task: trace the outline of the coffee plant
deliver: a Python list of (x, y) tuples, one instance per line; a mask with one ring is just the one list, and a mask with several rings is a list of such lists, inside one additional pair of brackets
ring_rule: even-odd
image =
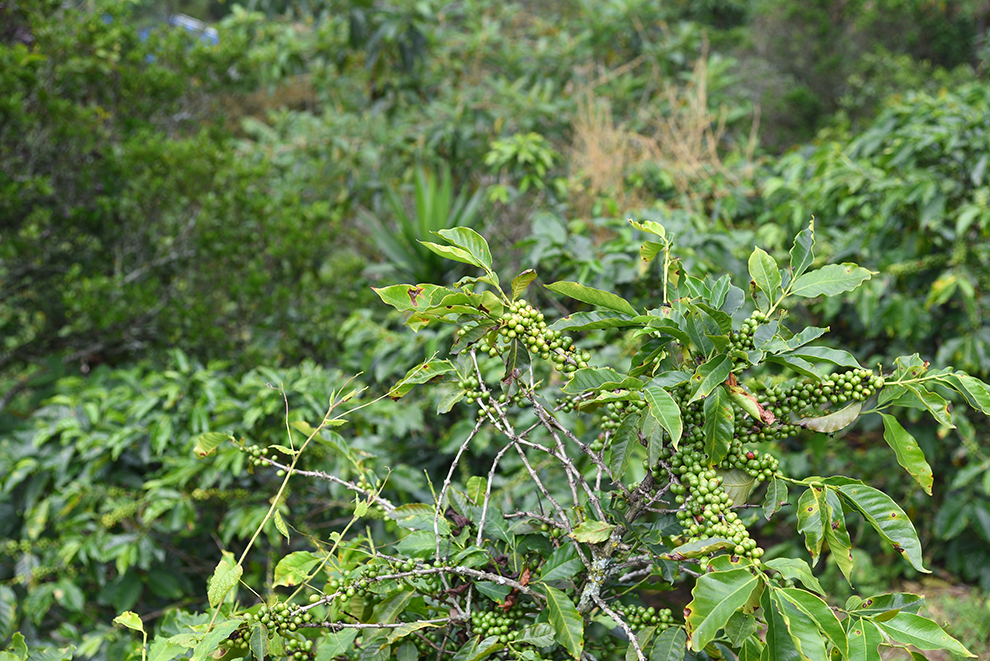
[[(292, 423), (307, 439), (300, 443), (245, 451), (256, 469), (282, 477), (266, 518), (287, 539), (301, 534), (279, 507), (291, 482), (306, 478), (348, 490), (354, 502), (346, 523), (326, 536), (307, 531), (311, 548), (280, 557), (263, 595), (242, 580), (254, 539), (236, 555), (226, 551), (207, 587), (212, 612), (169, 624), (142, 651), (142, 658), (362, 659), (671, 660), (741, 659), (879, 660), (885, 648), (907, 649), (916, 660), (932, 649), (973, 656), (923, 612), (924, 597), (906, 592), (831, 601), (812, 571), (825, 555), (852, 581), (852, 530), (872, 530), (918, 572), (927, 572), (921, 545), (909, 516), (888, 495), (852, 477), (785, 475), (777, 459), (782, 445), (813, 434), (836, 435), (866, 415), (879, 415), (894, 458), (928, 495), (934, 484), (926, 457), (896, 417), (905, 409), (920, 409), (948, 430), (953, 427), (950, 399), (990, 414), (990, 386), (962, 372), (932, 367), (915, 356), (899, 357), (893, 365), (861, 366), (849, 352), (820, 343), (828, 328), (804, 327), (787, 313), (788, 301), (833, 296), (852, 290), (874, 274), (854, 264), (829, 264), (813, 271), (814, 227), (799, 232), (785, 269), (758, 247), (748, 259), (751, 280), (739, 288), (726, 277), (701, 279), (688, 274), (673, 254), (673, 239), (658, 222), (630, 221), (644, 236), (641, 259), (658, 264), (656, 306), (641, 311), (613, 293), (562, 280), (546, 287), (583, 308), (553, 321), (522, 297), (537, 273), (525, 270), (503, 292), (485, 239), (466, 227), (438, 231), (447, 244), (424, 243), (431, 251), (479, 270), (450, 288), (426, 283), (376, 288), (382, 300), (405, 314), (413, 331), (437, 324), (456, 324), (453, 348), (412, 368), (387, 394), (396, 401), (418, 387), (434, 390), (438, 415), (467, 413), (470, 423), (445, 470), (399, 496), (426, 502), (392, 502), (390, 459), (364, 451), (337, 431), (365, 401), (345, 388), (331, 396), (329, 412), (320, 424)], [(808, 558), (768, 557), (760, 525), (792, 505)], [(608, 329), (629, 352), (625, 366), (600, 364), (578, 333)], [(312, 443), (332, 448), (339, 462), (333, 471), (303, 469), (297, 462)], [(201, 436), (195, 452), (203, 457), (235, 437), (214, 433)], [(142, 619), (127, 611), (116, 622), (144, 633)]]

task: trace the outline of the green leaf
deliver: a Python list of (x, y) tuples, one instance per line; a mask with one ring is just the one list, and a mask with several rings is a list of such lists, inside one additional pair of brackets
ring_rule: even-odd
[[(804, 359), (813, 362), (827, 362), (836, 365), (853, 368), (860, 368), (861, 366), (855, 357), (847, 351), (825, 347), (813, 346), (811, 347), (804, 346), (795, 349), (785, 355)], [(826, 330), (824, 329), (813, 329), (816, 330)], [(789, 343), (793, 343), (793, 338)]]
[(473, 229), (466, 227), (457, 227), (449, 229), (440, 229), (437, 233), (451, 243), (465, 250), (487, 271), (491, 271), (492, 261), (490, 249), (486, 240)]
[(687, 636), (683, 628), (677, 626), (669, 626), (653, 641), (652, 648), (649, 657), (650, 661), (683, 661), (685, 653)]
[(415, 385), (426, 383), (440, 376), (456, 371), (455, 367), (448, 361), (431, 359), (409, 370), (405, 376), (390, 389), (388, 396), (394, 400), (402, 397), (413, 389)]
[(734, 410), (730, 403), (730, 397), (724, 386), (718, 385), (704, 401), (704, 423), (703, 427), (704, 437), (703, 451), (709, 456), (709, 461), (711, 465), (719, 464), (727, 454), (734, 433)]
[(233, 554), (223, 550), (221, 559), (217, 565), (213, 574), (208, 583), (208, 597), (210, 605), (215, 608), (224, 600), (227, 595), (238, 583), (243, 572), (243, 568), (236, 562)]
[(547, 599), (547, 611), (549, 622), (553, 625), (555, 632), (555, 638), (573, 658), (579, 659), (584, 648), (584, 623), (572, 601), (562, 592), (548, 585), (544, 586)]
[(855, 289), (863, 282), (873, 276), (870, 271), (854, 264), (845, 263), (840, 265), (827, 265), (813, 272), (806, 273), (795, 279), (790, 287), (790, 293), (794, 295), (809, 298), (825, 295), (832, 296)]
[(718, 355), (699, 366), (690, 380), (690, 386), (692, 390), (692, 395), (688, 404), (708, 396), (718, 385), (725, 382), (732, 368), (732, 362), (730, 357), (726, 355)]
[(449, 522), (442, 516), (435, 518), (436, 509), (431, 505), (423, 503), (411, 503), (394, 508), (388, 515), (392, 520), (405, 529), (435, 531), (434, 523), (441, 537), (448, 537), (451, 531)]
[(607, 368), (581, 368), (572, 373), (572, 377), (562, 389), (565, 394), (578, 394), (593, 390), (602, 390), (637, 389), (642, 388), (643, 384), (640, 380), (629, 377), (625, 377), (613, 369)]
[(190, 658), (193, 661), (205, 661), (218, 647), (221, 642), (229, 638), (230, 634), (242, 624), (242, 619), (231, 619), (216, 624), (210, 632), (203, 637), (202, 641), (197, 644)]
[(143, 623), (138, 615), (131, 611), (127, 611), (114, 618), (113, 622), (135, 631), (144, 632)]
[(656, 421), (670, 436), (672, 444), (676, 448), (683, 431), (680, 410), (675, 400), (666, 390), (653, 386), (644, 389), (644, 397), (648, 405), (650, 414)]
[(809, 592), (795, 588), (783, 588), (775, 591), (775, 595), (788, 600), (810, 617), (825, 634), (829, 641), (846, 656), (848, 649), (848, 642), (845, 630), (835, 613), (827, 603), (819, 597)]
[(289, 533), (286, 525), (279, 511), (277, 509), (273, 515), (273, 519), (276, 529), (286, 540), (290, 539)]
[(883, 642), (883, 636), (881, 632), (873, 622), (860, 618), (848, 618), (847, 636), (849, 645), (849, 661), (881, 661), (881, 656), (879, 652), (879, 647)]
[(913, 384), (909, 384), (904, 386), (917, 397), (937, 422), (941, 425), (948, 428), (955, 428), (948, 409), (948, 402), (938, 394), (930, 391), (926, 388)]
[(540, 571), (540, 581), (545, 582), (568, 579), (581, 571), (584, 567), (574, 544), (566, 543), (555, 550), (545, 562)]
[(554, 629), (549, 623), (540, 623), (522, 628), (514, 642), (518, 645), (527, 644), (536, 647), (548, 647), (552, 645), (554, 640)]
[(813, 220), (807, 228), (799, 232), (794, 241), (790, 254), (790, 265), (792, 272), (792, 279), (799, 277), (802, 274), (811, 266), (814, 260), (813, 248), (815, 243)]
[(661, 238), (665, 238), (665, 229), (661, 224), (654, 221), (647, 220), (641, 221), (637, 221), (630, 219), (627, 221), (633, 226), (642, 231), (653, 234)]
[(387, 643), (392, 644), (416, 631), (428, 628), (434, 628), (440, 625), (428, 622), (418, 621), (404, 624), (402, 626), (392, 629), (387, 636)]
[(824, 530), (825, 524), (823, 512), (826, 506), (823, 488), (817, 487), (809, 487), (801, 496), (798, 502), (798, 532), (805, 534), (805, 545), (812, 559), (812, 566), (818, 563), (825, 534)]
[(745, 606), (760, 581), (746, 569), (738, 569), (733, 571), (708, 573), (698, 578), (692, 592), (693, 600), (684, 608), (686, 632), (690, 635), (692, 649), (701, 650), (716, 637), (719, 630), (723, 628), (733, 613)]
[(405, 590), (387, 598), (379, 604), (375, 606), (372, 621), (381, 624), (389, 624), (394, 623), (400, 614), (404, 612), (409, 603), (417, 593), (413, 590)]
[(414, 285), (400, 284), (381, 288), (372, 288), (386, 304), (390, 305), (399, 311), (424, 310), (436, 304), (446, 296), (457, 293), (452, 290), (441, 286), (430, 284)]
[(450, 260), (471, 265), (480, 268), (484, 268), (484, 264), (480, 261), (466, 249), (455, 246), (444, 245), (426, 241), (419, 241), (419, 243), (438, 255)]
[(772, 599), (770, 590), (765, 590), (761, 597), (761, 603), (766, 624), (766, 646), (761, 657), (765, 661), (802, 661), (806, 659), (801, 653), (794, 638), (789, 631), (787, 619), (779, 609), (779, 605)]
[(766, 519), (768, 520), (788, 502), (788, 490), (786, 482), (775, 477), (769, 482), (763, 506), (763, 512)]
[(624, 299), (610, 292), (591, 288), (575, 282), (561, 281), (545, 286), (550, 290), (588, 304), (632, 315), (637, 315), (636, 309)]
[(781, 285), (781, 278), (776, 261), (762, 249), (757, 247), (750, 256), (748, 262), (749, 273), (758, 288), (772, 298)]
[(531, 364), (531, 358), (527, 348), (520, 339), (514, 339), (510, 341), (508, 349), (503, 355), (506, 367), (502, 379), (503, 384), (509, 384), (512, 380), (525, 373)]
[(251, 627), (249, 637), (249, 646), (253, 655), (257, 661), (264, 661), (268, 653), (268, 628), (263, 624), (259, 624)]
[(685, 543), (665, 553), (661, 554), (661, 558), (678, 562), (687, 559), (695, 558), (708, 555), (717, 550), (734, 548), (736, 544), (730, 540), (720, 537), (711, 537)]
[(537, 274), (535, 270), (531, 269), (527, 269), (513, 279), (511, 287), (513, 301), (518, 300), (528, 287), (530, 283), (537, 278)]
[(971, 657), (977, 656), (967, 649), (932, 620), (911, 613), (899, 612), (891, 619), (884, 621), (876, 621), (876, 624), (894, 640), (900, 643), (912, 645), (922, 650), (936, 650), (945, 649), (956, 655)]
[(316, 656), (316, 661), (332, 661), (335, 657), (344, 656), (354, 648), (353, 644), (358, 634), (358, 629), (345, 629), (338, 632), (324, 633), (317, 649)]
[(821, 594), (826, 594), (826, 592), (812, 572), (810, 567), (806, 561), (800, 559), (782, 558), (775, 558), (764, 563), (767, 566), (779, 572), (787, 579), (797, 580), (807, 587)]
[(862, 408), (862, 402), (856, 401), (842, 409), (827, 415), (815, 418), (805, 418), (798, 421), (798, 425), (818, 432), (831, 433), (842, 429), (853, 423), (858, 417)]
[(969, 405), (973, 408), (979, 410), (986, 415), (990, 415), (990, 386), (976, 378), (960, 372), (957, 372), (940, 377), (941, 380), (949, 384), (961, 394), (965, 397)]
[(840, 498), (834, 489), (826, 488), (826, 498), (827, 512), (825, 516), (826, 524), (824, 529), (826, 540), (829, 545), (830, 555), (842, 572), (848, 582), (852, 586), (852, 572), (854, 564), (854, 560), (851, 549), (851, 541), (845, 523), (845, 511)]
[(826, 648), (817, 623), (813, 617), (802, 608), (796, 601), (786, 598), (786, 594), (781, 590), (769, 586), (771, 600), (783, 618), (788, 632), (801, 655), (811, 661), (827, 661)]
[(924, 490), (928, 495), (932, 495), (933, 475), (932, 470), (916, 441), (901, 425), (895, 417), (888, 414), (880, 413), (884, 426), (884, 439), (894, 451), (898, 462)]
[[(856, 615), (873, 617), (893, 612), (900, 612), (900, 611), (917, 613), (925, 601), (923, 596), (911, 593), (894, 593), (888, 594), (875, 595), (861, 601), (851, 609), (856, 611)], [(849, 604), (846, 609), (850, 609)]]
[[(913, 525), (902, 509), (888, 496), (875, 488), (850, 481), (850, 483), (840, 484), (836, 489), (845, 502), (857, 510), (877, 531), (887, 541), (919, 572), (930, 573), (923, 565), (921, 545)], [(827, 482), (835, 483), (836, 478), (830, 478)]]
[(228, 440), (235, 441), (230, 434), (218, 432), (207, 432), (196, 437), (196, 443), (193, 452), (199, 458), (204, 458), (212, 453), (219, 445)]
[(616, 479), (622, 479), (625, 474), (633, 445), (638, 439), (638, 430), (641, 424), (642, 414), (635, 413), (626, 415), (622, 420), (614, 436), (609, 443), (609, 468)]
[(602, 521), (588, 520), (580, 523), (573, 531), (570, 536), (574, 539), (579, 542), (594, 544), (606, 541), (610, 536), (616, 526)]
[(633, 317), (625, 313), (617, 312), (589, 311), (585, 312), (576, 312), (563, 317), (551, 324), (549, 328), (555, 331), (582, 331), (632, 326), (637, 325)]
[(273, 587), (285, 586), (289, 587), (301, 584), (309, 578), (309, 571), (321, 562), (321, 558), (308, 551), (291, 552), (282, 558), (275, 567)]

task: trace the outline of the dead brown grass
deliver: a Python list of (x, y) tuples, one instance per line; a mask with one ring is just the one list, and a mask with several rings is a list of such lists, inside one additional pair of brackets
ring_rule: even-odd
[[(571, 189), (577, 211), (587, 215), (595, 201), (604, 197), (615, 201), (620, 208), (632, 208), (644, 205), (643, 192), (627, 185), (630, 175), (647, 162), (653, 162), (668, 173), (676, 190), (688, 204), (704, 204), (710, 199), (738, 192), (751, 179), (759, 113), (754, 116), (742, 166), (727, 167), (722, 158), (726, 129), (727, 108), (711, 109), (708, 97), (708, 59), (705, 53), (696, 61), (691, 79), (686, 83), (670, 80), (657, 80), (658, 94), (639, 109), (647, 128), (641, 133), (630, 131), (613, 121), (609, 99), (596, 96), (594, 89), (601, 81), (589, 85), (579, 104), (569, 155), (572, 164)], [(718, 186), (702, 185), (716, 180), (723, 182)]]

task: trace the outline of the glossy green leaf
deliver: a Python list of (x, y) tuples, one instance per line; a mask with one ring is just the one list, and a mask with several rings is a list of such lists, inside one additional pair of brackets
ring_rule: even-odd
[(466, 249), (456, 246), (445, 245), (427, 241), (420, 241), (420, 243), (431, 251), (440, 256), (450, 260), (471, 265), (480, 268), (484, 268), (484, 265), (473, 255)]
[(451, 243), (467, 251), (479, 265), (487, 270), (491, 269), (492, 259), (488, 242), (478, 233), (469, 227), (457, 227), (448, 229), (442, 229), (435, 232)]
[(232, 632), (238, 628), (242, 623), (242, 619), (232, 619), (219, 622), (201, 640), (194, 649), (190, 657), (190, 661), (205, 661), (218, 647), (220, 643), (228, 638)]
[(645, 232), (651, 233), (661, 238), (665, 238), (665, 228), (659, 223), (650, 220), (638, 221), (629, 218), (628, 222), (633, 226)]
[(321, 641), (316, 652), (316, 661), (331, 661), (336, 657), (345, 655), (353, 649), (353, 643), (359, 633), (357, 629), (345, 629), (338, 632), (330, 632), (323, 634)]
[(653, 641), (649, 654), (649, 661), (683, 661), (685, 654), (687, 637), (684, 629), (678, 626), (669, 626), (658, 636)]
[(788, 490), (786, 482), (775, 477), (769, 481), (764, 501), (763, 508), (764, 517), (768, 520), (788, 502)]
[(847, 636), (849, 648), (849, 661), (881, 661), (881, 656), (878, 648), (883, 642), (883, 637), (881, 632), (873, 622), (860, 618), (849, 618), (847, 626)]
[(656, 421), (670, 436), (672, 444), (676, 448), (683, 431), (683, 427), (679, 408), (675, 400), (666, 390), (653, 386), (644, 389), (644, 397), (647, 403), (650, 414)]
[(764, 562), (765, 565), (781, 573), (784, 578), (798, 581), (808, 588), (816, 591), (821, 594), (826, 594), (824, 589), (811, 571), (811, 568), (805, 560), (799, 559), (785, 558), (781, 557)]
[(969, 405), (987, 415), (990, 415), (990, 386), (976, 378), (960, 372), (956, 372), (939, 378), (950, 385), (966, 398)]
[(390, 305), (399, 311), (424, 310), (436, 304), (446, 296), (456, 293), (452, 290), (438, 285), (426, 284), (418, 285), (400, 284), (381, 288), (372, 288), (386, 304)]
[(950, 428), (956, 428), (952, 422), (950, 413), (948, 409), (948, 403), (944, 398), (921, 385), (910, 384), (905, 387), (917, 397), (937, 422), (941, 425)]
[(540, 571), (540, 580), (545, 582), (568, 579), (577, 574), (584, 566), (573, 543), (567, 543), (560, 546), (547, 558)]
[(847, 610), (855, 610), (857, 615), (873, 617), (893, 612), (904, 612), (917, 613), (926, 601), (923, 596), (911, 593), (892, 593), (872, 596), (854, 605), (847, 604)]
[(825, 295), (832, 296), (854, 289), (872, 276), (871, 271), (854, 264), (831, 264), (812, 272), (806, 273), (795, 279), (790, 288), (790, 293), (794, 295), (809, 298)]
[(550, 329), (557, 331), (582, 331), (632, 326), (636, 325), (631, 315), (620, 312), (594, 311), (577, 312), (564, 316), (550, 325)]
[(835, 487), (845, 502), (855, 508), (874, 529), (917, 570), (926, 573), (930, 573), (923, 565), (921, 545), (913, 525), (902, 509), (888, 496), (875, 488), (863, 484), (847, 483)]
[(636, 309), (624, 299), (610, 292), (596, 289), (574, 282), (562, 281), (546, 285), (550, 290), (588, 304), (632, 315), (637, 315)]
[(424, 384), (436, 378), (456, 371), (454, 366), (447, 360), (429, 360), (410, 369), (402, 379), (392, 386), (388, 394), (391, 399), (399, 399), (412, 390), (415, 385)]
[(248, 642), (250, 650), (257, 661), (265, 661), (268, 655), (268, 650), (269, 634), (268, 629), (264, 624), (256, 623), (256, 626), (251, 626)]
[[(773, 604), (783, 619), (788, 632), (802, 657), (812, 661), (827, 661), (826, 649), (818, 624), (812, 616), (801, 606), (801, 602), (794, 598), (789, 599), (787, 594), (779, 589), (768, 587)], [(791, 594), (796, 597), (799, 590)]]
[(625, 475), (632, 449), (638, 441), (638, 432), (643, 417), (639, 412), (624, 417), (609, 444), (609, 453), (608, 466), (614, 476), (618, 479), (622, 479)]
[(572, 373), (572, 377), (561, 390), (568, 394), (580, 394), (590, 390), (598, 390), (637, 389), (643, 386), (640, 380), (624, 376), (613, 369), (607, 368), (581, 368)]
[(854, 560), (851, 549), (852, 545), (845, 523), (845, 509), (839, 496), (832, 488), (826, 488), (826, 498), (827, 512), (824, 518), (826, 522), (825, 531), (825, 537), (830, 549), (830, 557), (834, 560), (848, 582), (852, 586), (852, 572), (854, 564)]
[(916, 441), (901, 425), (897, 419), (892, 415), (881, 413), (884, 426), (884, 439), (894, 451), (898, 462), (924, 490), (927, 494), (932, 495), (933, 475), (932, 470)]
[(113, 623), (118, 624), (135, 631), (144, 632), (143, 623), (138, 615), (131, 611), (126, 611), (114, 618)]
[(196, 456), (200, 458), (204, 458), (209, 455), (220, 445), (228, 440), (234, 441), (233, 437), (229, 434), (218, 432), (207, 432), (196, 437), (196, 443), (193, 451)]
[(508, 350), (502, 355), (505, 362), (505, 371), (502, 378), (503, 384), (507, 384), (525, 373), (529, 368), (531, 364), (531, 357), (524, 343), (518, 339), (512, 339), (509, 344)]
[(971, 657), (976, 657), (954, 638), (948, 634), (937, 624), (931, 620), (912, 613), (900, 612), (890, 619), (885, 621), (876, 621), (877, 625), (894, 640), (901, 643), (913, 645), (922, 650), (947, 650), (956, 655)]
[(310, 552), (300, 551), (283, 556), (275, 568), (273, 587), (284, 586), (294, 586), (300, 584), (309, 578), (309, 572), (321, 562), (321, 558)]
[(844, 408), (827, 415), (815, 418), (805, 418), (800, 420), (797, 424), (805, 428), (820, 432), (831, 433), (843, 429), (856, 421), (862, 409), (862, 402), (856, 401)]
[(761, 657), (762, 661), (803, 661), (807, 658), (802, 655), (794, 638), (789, 631), (787, 619), (772, 598), (770, 590), (764, 590), (761, 601), (766, 628), (765, 636), (766, 646)]
[(584, 626), (583, 621), (572, 601), (562, 592), (546, 584), (547, 610), (548, 618), (555, 631), (555, 638), (573, 658), (579, 659), (584, 648)]
[(800, 276), (811, 266), (814, 260), (814, 255), (813, 250), (815, 242), (814, 229), (814, 224), (812, 220), (808, 227), (799, 232), (795, 239), (792, 247), (790, 251), (790, 265), (792, 273), (792, 279)]
[(686, 559), (695, 558), (710, 554), (715, 551), (722, 549), (729, 549), (733, 548), (737, 545), (730, 540), (720, 537), (711, 537), (688, 542), (660, 555), (662, 558), (675, 561), (682, 561)]
[(724, 354), (715, 356), (698, 367), (690, 381), (690, 386), (692, 393), (689, 403), (693, 402), (708, 396), (718, 385), (725, 382), (732, 368), (732, 361), (730, 357)]
[(823, 517), (823, 510), (826, 506), (824, 489), (816, 487), (809, 487), (800, 497), (797, 510), (798, 516), (798, 532), (805, 534), (805, 545), (812, 559), (812, 566), (818, 563), (825, 535), (825, 521)]
[(238, 583), (243, 573), (243, 567), (237, 563), (233, 554), (223, 550), (221, 559), (218, 563), (212, 576), (208, 581), (208, 597), (210, 605), (215, 608), (221, 603), (227, 595)]
[[(775, 595), (788, 600), (810, 617), (821, 630), (832, 644), (845, 656), (848, 650), (848, 641), (844, 627), (828, 603), (816, 595), (806, 591), (795, 588), (782, 588), (775, 591)], [(806, 649), (802, 644), (802, 650)]]
[(730, 402), (730, 397), (724, 386), (719, 385), (705, 398), (703, 403), (704, 419), (703, 429), (704, 437), (704, 452), (708, 455), (711, 465), (717, 465), (722, 461), (728, 452), (734, 431), (734, 410)]
[(604, 542), (609, 538), (616, 526), (602, 521), (588, 520), (582, 522), (576, 526), (571, 534), (572, 538), (579, 542), (594, 544)]
[(690, 636), (692, 649), (698, 650), (702, 649), (715, 638), (719, 630), (723, 628), (733, 613), (745, 606), (760, 581), (746, 569), (738, 569), (733, 571), (708, 573), (698, 578), (692, 591), (693, 600), (684, 608), (686, 630)]
[(775, 297), (777, 291), (781, 285), (781, 278), (776, 261), (762, 249), (757, 247), (750, 256), (748, 262), (749, 273), (756, 286), (770, 297)]
[(825, 347), (811, 346), (804, 346), (791, 351), (787, 355), (804, 359), (813, 362), (825, 362), (840, 366), (854, 368), (861, 368), (859, 362), (852, 354), (847, 351)]
[(410, 602), (417, 593), (412, 590), (404, 590), (386, 598), (386, 599), (375, 606), (372, 621), (376, 623), (385, 624), (390, 624), (396, 622), (399, 615), (404, 612)]

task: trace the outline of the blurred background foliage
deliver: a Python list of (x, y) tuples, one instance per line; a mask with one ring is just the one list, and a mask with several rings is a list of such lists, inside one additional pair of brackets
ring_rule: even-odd
[[(535, 267), (542, 281), (575, 280), (641, 301), (657, 300), (660, 283), (643, 275), (628, 217), (657, 220), (676, 233), (681, 257), (694, 273), (743, 273), (754, 242), (783, 251), (814, 215), (822, 261), (855, 261), (878, 274), (851, 297), (822, 300), (795, 312), (832, 330), (869, 365), (917, 350), (925, 360), (990, 378), (990, 99), (986, 2), (917, 0), (497, 1), (252, 0), (243, 6), (217, 0), (158, 2), (3, 0), (0, 14), (0, 646), (18, 629), (32, 640), (76, 645), (87, 656), (117, 660), (132, 648), (107, 623), (128, 607), (149, 618), (203, 603), (202, 583), (222, 549), (243, 545), (271, 489), (233, 446), (208, 465), (193, 458), (191, 438), (206, 431), (229, 431), (249, 444), (286, 443), (287, 422), (319, 419), (328, 394), (357, 372), (368, 402), (450, 338), (424, 330), (410, 343), (399, 318), (378, 306), (369, 285), (401, 278), (437, 281), (461, 274), (421, 253), (426, 231), (467, 223), (489, 238), (501, 271)], [(942, 430), (919, 418), (907, 422), (937, 474), (934, 499), (920, 495), (887, 465), (876, 428), (785, 449), (783, 459), (805, 471), (867, 477), (909, 508), (941, 580), (990, 591), (990, 450), (986, 419)], [(388, 485), (395, 503), (418, 498), (419, 476), (442, 465), (467, 416), (435, 420), (436, 402), (408, 397), (399, 405), (372, 404), (353, 423), (360, 450), (396, 458)], [(339, 493), (292, 493), (283, 506), (313, 530), (332, 529), (353, 505), (335, 500)], [(878, 585), (915, 578), (879, 547), (867, 559)], [(624, 338), (612, 330), (582, 339), (626, 361)], [(207, 22), (217, 38), (168, 25), (179, 11)], [(309, 456), (314, 468), (341, 471), (329, 451)], [(572, 311), (534, 289), (535, 302), (560, 315)], [(277, 535), (268, 535), (273, 558), (287, 550)]]

